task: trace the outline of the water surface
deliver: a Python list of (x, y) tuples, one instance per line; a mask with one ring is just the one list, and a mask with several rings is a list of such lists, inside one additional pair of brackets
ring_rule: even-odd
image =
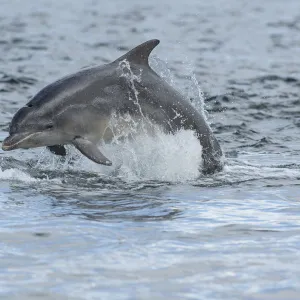
[(226, 154), (226, 165), (223, 172), (210, 176), (203, 176), (199, 171), (201, 149), (192, 132), (181, 131), (174, 136), (161, 134), (154, 138), (142, 136), (131, 144), (105, 146), (116, 166), (112, 168), (97, 165), (82, 157), (70, 146), (68, 160), (62, 161), (43, 149), (0, 152), (0, 292), (3, 299), (252, 299), (299, 299), (300, 285), (300, 165), (299, 161), (300, 139), (300, 4), (298, 0), (250, 1), (226, 0), (198, 1), (123, 1), (119, 0), (107, 1), (31, 1), (2, 0), (0, 16), (0, 141), (6, 137), (9, 123), (14, 113), (45, 85), (67, 74), (89, 65), (108, 63), (140, 43), (153, 38), (162, 40), (151, 56), (151, 66), (196, 105), (204, 98), (209, 121)]

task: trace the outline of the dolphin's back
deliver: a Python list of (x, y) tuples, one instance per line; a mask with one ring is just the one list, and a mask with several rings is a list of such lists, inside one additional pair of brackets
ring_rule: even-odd
[(51, 101), (57, 101), (61, 100), (64, 96), (66, 99), (69, 95), (73, 95), (77, 91), (81, 90), (89, 85), (93, 79), (96, 79), (100, 69), (104, 67), (91, 67), (93, 68), (88, 68), (80, 71), (76, 73), (66, 76), (50, 84), (45, 87), (30, 100), (26, 105), (30, 107), (33, 106), (38, 107), (43, 105)]

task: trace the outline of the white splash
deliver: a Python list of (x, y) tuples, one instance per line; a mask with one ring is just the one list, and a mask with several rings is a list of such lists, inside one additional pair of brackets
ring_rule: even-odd
[(97, 173), (101, 176), (117, 176), (126, 181), (135, 181), (154, 180), (174, 182), (184, 182), (197, 179), (200, 174), (202, 148), (198, 140), (193, 131), (180, 130), (175, 135), (166, 133), (157, 127), (153, 127), (151, 133), (144, 131), (148, 127), (140, 125), (138, 131), (134, 132), (136, 127), (132, 131), (120, 133), (109, 143), (99, 145), (101, 152), (113, 162), (113, 166), (105, 166), (97, 164), (88, 159), (82, 155), (72, 146), (67, 148), (68, 155), (64, 162), (59, 158), (51, 154), (47, 151), (42, 151), (38, 164), (34, 167), (47, 170), (70, 170), (83, 171)]
[(111, 143), (102, 146), (103, 151), (114, 163), (114, 168), (118, 175), (128, 180), (151, 180), (172, 181), (179, 182), (196, 179), (199, 175), (199, 169), (201, 162), (201, 146), (193, 131), (187, 131), (181, 130), (174, 135), (165, 133), (158, 128), (151, 134), (144, 132), (139, 133), (133, 137), (127, 137), (120, 141), (117, 139)]
[(141, 80), (141, 76), (142, 70), (140, 70), (140, 74), (137, 75), (133, 73), (129, 61), (128, 61), (125, 59), (119, 63), (119, 65), (121, 72), (121, 77), (125, 77), (126, 78), (131, 89), (134, 92), (133, 99), (130, 94), (129, 96), (129, 100), (133, 101), (134, 103), (138, 108), (141, 115), (142, 116), (144, 117), (142, 110), (139, 103), (139, 93), (135, 86), (135, 81), (138, 82), (142, 81)]
[[(180, 130), (174, 135), (165, 132), (157, 126), (152, 124), (143, 114), (139, 101), (139, 94), (135, 84), (141, 80), (142, 71), (139, 69), (139, 74), (135, 74), (127, 60), (122, 60), (119, 65), (120, 76), (127, 79), (132, 91), (129, 97), (140, 111), (141, 118), (137, 119), (133, 119), (130, 115), (113, 115), (109, 126), (114, 136), (111, 142), (106, 144), (102, 143), (99, 146), (104, 155), (113, 162), (113, 166), (105, 166), (99, 165), (91, 161), (82, 155), (73, 147), (68, 147), (68, 154), (67, 158), (64, 162), (60, 159), (45, 152), (42, 155), (36, 167), (57, 170), (73, 169), (99, 173), (99, 175), (107, 175), (118, 176), (125, 180), (132, 181), (155, 180), (175, 182), (182, 182), (194, 180), (200, 175), (202, 148), (198, 140), (193, 131), (189, 130)], [(174, 86), (175, 84), (171, 77), (170, 71), (165, 66), (159, 65), (158, 74), (163, 74), (163, 78), (167, 79)], [(197, 95), (201, 103), (203, 100), (201, 91), (197, 88)], [(194, 80), (193, 85), (198, 84)]]
[(5, 180), (15, 180), (25, 182), (35, 182), (40, 180), (38, 179), (36, 179), (30, 176), (30, 175), (15, 168), (7, 169), (2, 171), (1, 167), (0, 170), (0, 179)]

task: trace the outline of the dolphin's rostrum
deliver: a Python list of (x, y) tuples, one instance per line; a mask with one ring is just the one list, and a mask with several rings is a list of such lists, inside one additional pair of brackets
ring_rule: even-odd
[(30, 148), (47, 146), (52, 153), (65, 156), (66, 152), (63, 145), (72, 144), (85, 156), (97, 163), (110, 166), (112, 162), (102, 154), (96, 144), (102, 139), (107, 139), (108, 134), (107, 129), (112, 114), (128, 115), (138, 118), (145, 118), (158, 125), (168, 132), (173, 133), (182, 128), (194, 130), (202, 146), (202, 156), (203, 160), (202, 171), (206, 174), (221, 170), (223, 166), (222, 152), (219, 144), (202, 114), (197, 111), (190, 102), (166, 82), (155, 72), (149, 66), (148, 59), (152, 50), (159, 44), (159, 40), (150, 40), (138, 46), (110, 64), (88, 68), (63, 78), (45, 87), (24, 107), (19, 110), (12, 119), (9, 130), (9, 136), (3, 141), (2, 150), (11, 150), (19, 148)]

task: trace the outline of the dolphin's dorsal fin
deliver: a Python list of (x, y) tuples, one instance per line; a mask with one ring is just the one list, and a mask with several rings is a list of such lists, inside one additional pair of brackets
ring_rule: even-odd
[(148, 62), (149, 56), (153, 49), (158, 45), (160, 41), (158, 39), (154, 39), (143, 43), (128, 52), (124, 55), (117, 59), (116, 62), (117, 62), (121, 61), (125, 59), (129, 61), (136, 64), (149, 66)]

